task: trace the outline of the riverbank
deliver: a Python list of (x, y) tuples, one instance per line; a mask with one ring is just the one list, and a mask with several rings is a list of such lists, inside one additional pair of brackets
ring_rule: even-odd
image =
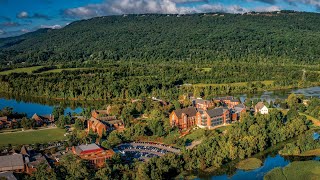
[(320, 178), (320, 162), (318, 161), (305, 161), (303, 162), (293, 162), (287, 166), (283, 168), (276, 168), (265, 175), (264, 180), (287, 180), (285, 179), (294, 180), (309, 179), (311, 180)]

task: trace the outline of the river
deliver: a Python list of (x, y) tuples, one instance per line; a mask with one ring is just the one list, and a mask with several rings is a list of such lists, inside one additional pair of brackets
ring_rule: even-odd
[[(84, 110), (82, 109), (91, 106), (89, 107), (99, 108), (108, 103), (105, 101), (70, 101), (54, 100), (42, 98), (26, 97), (19, 97), (11, 95), (0, 94), (0, 109), (7, 107), (12, 107), (15, 112), (24, 113), (29, 117), (36, 113), (40, 115), (48, 114), (52, 113), (54, 107), (59, 105), (65, 108), (65, 113), (80, 113)], [(247, 98), (253, 99), (257, 98), (268, 101), (273, 101), (276, 99), (286, 99), (291, 92), (303, 94), (307, 97), (320, 97), (320, 88), (318, 85), (317, 87), (305, 88), (303, 89), (285, 90), (270, 91), (258, 92), (254, 94), (241, 94), (234, 96), (239, 97), (242, 102)]]

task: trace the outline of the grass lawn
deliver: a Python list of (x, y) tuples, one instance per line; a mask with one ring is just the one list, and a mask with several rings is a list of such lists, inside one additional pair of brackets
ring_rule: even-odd
[(197, 68), (203, 70), (205, 72), (209, 72), (213, 69), (211, 68)]
[(88, 70), (93, 68), (66, 68), (64, 69), (55, 69), (42, 72), (43, 73), (61, 73), (63, 71), (68, 71), (83, 70)]
[(318, 149), (317, 149), (306, 151), (300, 154), (300, 156), (320, 156), (320, 148)]
[(249, 158), (241, 161), (236, 165), (237, 169), (246, 170), (251, 170), (256, 169), (262, 166), (262, 161), (260, 159), (254, 158)]
[[(232, 83), (216, 84), (201, 84), (203, 83), (197, 84), (193, 84), (193, 86), (201, 87), (210, 86), (224, 86), (228, 85), (233, 86), (246, 86), (248, 82), (238, 82), (236, 83)], [(274, 83), (275, 82), (270, 80), (268, 81), (261, 81), (262, 84), (266, 85), (270, 85)], [(256, 81), (254, 82), (252, 83), (254, 83), (258, 82)]]
[(32, 72), (33, 71), (38, 69), (44, 66), (34, 66), (34, 67), (18, 68), (14, 69), (1, 72), (0, 71), (0, 75), (7, 75), (13, 73), (26, 73), (31, 74)]
[(320, 126), (320, 120), (317, 119), (311, 116), (307, 115), (303, 113), (298, 113), (301, 115), (303, 115), (307, 117), (307, 119), (312, 121), (315, 126)]
[(301, 179), (309, 180), (313, 180), (320, 179), (320, 162), (318, 161), (296, 161), (283, 168), (276, 168), (269, 172), (264, 176), (264, 180), (280, 180), (284, 179), (293, 180), (303, 180)]
[(186, 135), (184, 138), (187, 140), (191, 141), (198, 140), (204, 136), (205, 134), (205, 130), (203, 129), (195, 129), (197, 130), (192, 130), (190, 134)]
[(65, 130), (63, 129), (56, 128), (56, 129), (36, 130), (33, 131), (19, 132), (0, 134), (0, 146), (9, 144), (9, 143), (13, 145), (29, 144), (40, 143), (51, 142), (59, 140), (63, 140), (67, 139), (64, 136)]

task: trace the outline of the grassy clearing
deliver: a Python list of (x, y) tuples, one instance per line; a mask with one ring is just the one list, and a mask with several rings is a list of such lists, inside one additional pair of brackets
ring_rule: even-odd
[(299, 156), (320, 156), (320, 148), (318, 149), (317, 149), (306, 151), (300, 154)]
[(194, 130), (189, 134), (184, 137), (186, 140), (192, 141), (197, 140), (205, 136), (205, 130), (203, 129), (198, 129)]
[(34, 67), (18, 68), (14, 69), (1, 72), (0, 71), (0, 75), (7, 75), (13, 73), (26, 73), (31, 74), (32, 72), (33, 71), (38, 69), (44, 66), (34, 66)]
[(320, 120), (317, 119), (313, 117), (303, 113), (298, 113), (301, 115), (302, 115), (306, 116), (308, 120), (311, 120), (315, 127), (316, 126), (320, 126)]
[(88, 70), (93, 68), (66, 68), (64, 69), (55, 69), (43, 72), (41, 73), (61, 73), (63, 71), (68, 71), (83, 70)]
[(269, 172), (264, 176), (264, 180), (275, 180), (273, 179), (279, 180), (286, 179), (295, 180), (299, 180), (304, 179), (313, 180), (320, 179), (320, 162), (318, 161), (295, 161), (297, 162), (293, 162), (284, 168), (277, 168)]
[[(215, 84), (202, 84), (204, 83), (197, 84), (193, 84), (193, 86), (200, 87), (213, 86), (211, 87), (226, 86), (226, 85), (233, 86), (246, 86), (248, 82), (239, 82), (235, 83), (231, 83)], [(271, 80), (267, 80), (269, 81), (261, 81), (262, 84), (267, 85), (271, 85), (275, 82)], [(252, 83), (256, 83), (259, 81), (255, 81)]]
[(65, 130), (63, 129), (56, 128), (54, 129), (38, 130), (22, 132), (16, 132), (12, 133), (0, 134), (0, 146), (10, 144), (15, 145), (28, 144), (43, 143), (56, 141), (60, 140), (64, 140), (67, 138), (65, 137), (64, 136)]
[(262, 166), (262, 161), (260, 159), (254, 158), (249, 158), (241, 161), (236, 165), (237, 169), (246, 170), (253, 170), (258, 168)]

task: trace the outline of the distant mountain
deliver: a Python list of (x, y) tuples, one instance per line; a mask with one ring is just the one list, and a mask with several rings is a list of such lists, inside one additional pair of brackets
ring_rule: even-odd
[(227, 60), (257, 62), (257, 61), (278, 62), (309, 63), (318, 63), (320, 58), (320, 14), (314, 13), (303, 13), (283, 11), (279, 13), (275, 12), (271, 13), (229, 14), (217, 14), (213, 13), (207, 14), (181, 15), (135, 15), (102, 17), (74, 22), (64, 28), (58, 30), (44, 29), (16, 37), (0, 39), (0, 63), (5, 64), (9, 61), (14, 63), (27, 62), (38, 63), (49, 62), (62, 62), (96, 60), (126, 60), (145, 61), (158, 60), (162, 61), (173, 60), (179, 60), (197, 62), (206, 61), (206, 62)]

